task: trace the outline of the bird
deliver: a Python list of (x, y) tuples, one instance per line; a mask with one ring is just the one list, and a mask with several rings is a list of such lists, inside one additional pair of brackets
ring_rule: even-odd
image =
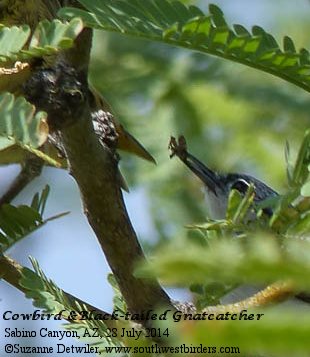
[[(111, 140), (115, 141), (116, 149), (127, 152), (152, 163), (156, 164), (155, 159), (135, 137), (127, 131), (125, 127), (119, 121), (109, 105), (103, 97), (94, 87), (90, 86), (88, 91), (88, 95), (91, 113), (91, 118), (95, 133), (96, 133), (99, 141), (103, 144), (109, 140), (109, 131), (111, 134)], [(58, 167), (65, 168), (67, 167), (65, 151), (59, 138), (56, 131), (53, 131), (51, 127), (48, 139), (39, 149), (58, 162)], [(18, 164), (22, 164), (27, 156), (27, 152), (22, 148), (20, 146), (11, 144), (7, 147), (0, 149), (0, 166), (14, 163)]]
[[(92, 122), (96, 133), (101, 143), (105, 140), (107, 126), (112, 125), (117, 134), (116, 148), (130, 153), (155, 164), (155, 160), (152, 156), (136, 138), (127, 131), (114, 114), (110, 106), (100, 93), (90, 84), (88, 99), (91, 111)], [(74, 0), (30, 0), (26, 2), (19, 0), (0, 0), (0, 22), (6, 26), (11, 26), (28, 24), (33, 32), (39, 21), (46, 19), (51, 20), (57, 18), (57, 13), (61, 7), (70, 5), (81, 6)], [(29, 63), (25, 62), (18, 62), (14, 64), (8, 63), (6, 68), (0, 68), (1, 81), (0, 86), (0, 90), (10, 91), (16, 96), (24, 95), (23, 90), (23, 86), (33, 75), (38, 69), (47, 69), (55, 67), (55, 56), (51, 55), (29, 61)], [(14, 163), (23, 164), (28, 155), (26, 152), (17, 145), (7, 145), (9, 146), (0, 148), (0, 165), (5, 165)], [(66, 168), (66, 160), (61, 160), (64, 155), (64, 151), (60, 141), (54, 133), (50, 133), (48, 140), (41, 149), (54, 159), (59, 161), (61, 167)]]
[[(222, 174), (211, 169), (194, 156), (187, 151), (185, 136), (180, 136), (178, 141), (173, 137), (171, 137), (169, 147), (172, 151), (171, 158), (175, 155), (179, 157), (184, 164), (201, 180), (204, 185), (205, 190), (207, 207), (210, 218), (216, 220), (225, 219), (230, 191), (232, 190), (236, 190), (243, 196), (244, 196), (252, 184), (254, 187), (254, 205), (272, 197), (278, 196), (278, 193), (266, 184), (254, 177), (250, 175), (239, 173), (234, 173)], [(272, 208), (267, 206), (262, 209), (263, 213), (267, 214), (268, 216), (272, 216)], [(254, 215), (249, 216), (253, 219)]]
[[(217, 172), (211, 169), (194, 156), (187, 151), (187, 144), (184, 136), (180, 136), (177, 140), (173, 135), (170, 139), (169, 148), (171, 152), (170, 158), (177, 156), (202, 182), (204, 186), (206, 195), (206, 202), (210, 219), (221, 220), (226, 218), (226, 213), (229, 196), (232, 189), (237, 190), (244, 197), (251, 184), (254, 188), (254, 195), (253, 204), (254, 206), (270, 198), (280, 196), (277, 192), (266, 184), (254, 177), (250, 175), (239, 173), (229, 173), (225, 174)], [(257, 292), (261, 290), (261, 287), (243, 284), (229, 293), (220, 300), (224, 303), (229, 303), (237, 301)], [(310, 292), (300, 292), (293, 297), (289, 303), (293, 302), (299, 304), (306, 303), (310, 303)], [(273, 208), (267, 205), (263, 205), (262, 212), (270, 218), (273, 214)], [(254, 221), (258, 216), (254, 213), (250, 213), (247, 217), (248, 221)]]
[(96, 90), (93, 86), (89, 86), (89, 101), (91, 109), (92, 115), (92, 120), (94, 129), (100, 140), (101, 140), (103, 132), (103, 127), (108, 120), (113, 123), (115, 130), (117, 134), (117, 149), (130, 153), (152, 163), (156, 164), (156, 160), (154, 158), (135, 137), (128, 132), (112, 112), (110, 104), (106, 100), (101, 93)]
[[(34, 154), (30, 153), (19, 145), (9, 140), (4, 140), (0, 146), (0, 165), (17, 164), (21, 165), (21, 171), (0, 201), (1, 204), (9, 202), (32, 180), (40, 174), (44, 164), (66, 169), (68, 165), (64, 146), (58, 131), (51, 125), (53, 121), (48, 117), (44, 125), (44, 132), (48, 131), (48, 138), (39, 149), (53, 160), (45, 162)], [(103, 145), (111, 146), (113, 152), (117, 149), (125, 151), (151, 162), (156, 163), (153, 157), (135, 137), (128, 132), (120, 122), (103, 96), (89, 84), (87, 97), (91, 115), (91, 120), (99, 141)], [(23, 95), (32, 105), (31, 95), (26, 89), (27, 85), (50, 71), (61, 69), (60, 63), (67, 63), (66, 52), (62, 52), (58, 54), (34, 58), (25, 62), (18, 61), (14, 63), (6, 62), (0, 69), (0, 91), (9, 91), (16, 97)], [(5, 27), (18, 26), (27, 24), (33, 34), (39, 21), (56, 19), (58, 12), (62, 7), (72, 5), (78, 7), (82, 6), (75, 0), (31, 0), (27, 1), (15, 0), (0, 0), (0, 21)], [(129, 191), (126, 181), (118, 169), (117, 174), (120, 185), (125, 191)], [(40, 89), (42, 85), (37, 80), (36, 93), (44, 96), (44, 91)], [(43, 110), (46, 108), (39, 108), (36, 101), (36, 110)], [(115, 153), (115, 158), (119, 161), (119, 155)]]

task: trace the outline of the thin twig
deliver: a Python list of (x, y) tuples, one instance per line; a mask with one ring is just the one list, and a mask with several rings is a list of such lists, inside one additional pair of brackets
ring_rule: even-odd
[(22, 168), (18, 175), (5, 193), (0, 199), (0, 206), (6, 203), (10, 203), (28, 184), (41, 174), (44, 163), (44, 161), (34, 155), (30, 154), (29, 159), (28, 157), (22, 165)]
[[(232, 313), (238, 313), (243, 310), (257, 308), (266, 306), (284, 301), (291, 297), (295, 295), (294, 285), (290, 282), (278, 282), (268, 286), (264, 289), (251, 296), (250, 297), (235, 303), (221, 305), (209, 306), (201, 311), (203, 313), (212, 313), (217, 314), (229, 312)], [(187, 302), (183, 303), (174, 301), (175, 308), (184, 313), (197, 313), (197, 310), (194, 304)]]

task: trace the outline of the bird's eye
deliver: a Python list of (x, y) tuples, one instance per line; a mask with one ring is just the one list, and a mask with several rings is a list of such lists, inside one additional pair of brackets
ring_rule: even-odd
[(246, 180), (242, 179), (238, 179), (232, 184), (231, 189), (235, 189), (239, 191), (239, 192), (244, 194), (245, 193), (247, 192), (248, 188), (250, 185)]

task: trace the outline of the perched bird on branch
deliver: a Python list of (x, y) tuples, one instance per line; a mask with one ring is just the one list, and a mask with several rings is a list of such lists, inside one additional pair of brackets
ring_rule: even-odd
[[(171, 157), (175, 155), (179, 157), (184, 164), (201, 180), (204, 185), (206, 196), (206, 202), (211, 219), (225, 219), (229, 195), (231, 190), (234, 189), (238, 191), (241, 195), (245, 195), (251, 183), (254, 187), (254, 203), (258, 204), (264, 200), (271, 197), (278, 196), (277, 192), (261, 181), (252, 176), (240, 173), (235, 173), (221, 174), (211, 169), (187, 151), (187, 148), (185, 139), (182, 135), (178, 141), (172, 136), (169, 146), (172, 152)], [(271, 217), (272, 211), (268, 206), (262, 210)]]
[[(116, 149), (126, 151), (151, 162), (155, 163), (154, 159), (138, 140), (133, 137), (123, 126), (112, 113), (112, 110), (103, 97), (93, 88), (87, 85), (88, 89), (87, 101), (91, 111), (91, 119), (99, 141), (103, 144), (108, 142), (109, 136), (106, 130), (112, 130), (114, 134), (112, 139)], [(0, 70), (0, 91), (8, 91), (16, 95), (24, 95), (32, 104), (31, 97), (25, 88), (33, 76), (42, 71), (54, 70), (58, 63), (64, 62), (66, 67), (75, 64), (73, 56), (87, 55), (87, 50), (79, 49), (77, 45), (74, 51), (68, 51), (71, 57), (67, 58), (68, 52), (59, 53), (55, 55), (36, 58), (24, 63), (6, 63)], [(0, 22), (6, 26), (10, 26), (29, 25), (33, 32), (39, 22), (45, 19), (50, 20), (57, 18), (57, 13), (61, 7), (68, 6), (82, 6), (74, 0), (29, 0), (25, 1), (17, 0), (0, 0)], [(22, 184), (17, 177), (19, 189), (32, 179), (31, 175), (36, 176), (41, 172), (40, 167), (44, 164), (40, 160), (17, 145), (8, 146), (4, 148), (0, 146), (0, 165), (4, 165), (14, 163), (18, 163), (22, 165)], [(57, 135), (57, 130), (54, 130), (52, 120), (47, 119), (50, 127), (50, 133), (48, 141), (40, 148), (51, 157), (60, 163), (61, 167), (66, 167), (65, 153), (60, 139)], [(14, 183), (13, 194), (9, 193), (1, 203), (8, 202), (12, 199), (17, 191)], [(77, 72), (87, 75), (87, 69), (83, 68), (76, 68)], [(38, 110), (43, 109), (35, 103)], [(29, 165), (34, 165), (35, 169), (29, 168)], [(79, 58), (79, 62), (84, 62)]]
[[(30, 0), (26, 1), (16, 0), (0, 0), (0, 22), (6, 26), (28, 24), (33, 31), (39, 21), (46, 19), (51, 20), (57, 17), (57, 12), (61, 7), (70, 5), (79, 6), (75, 0)], [(96, 133), (100, 136), (104, 124), (103, 120), (108, 121), (112, 121), (118, 136), (117, 144), (117, 148), (131, 153), (149, 161), (155, 162), (154, 158), (146, 150), (123, 126), (112, 113), (111, 109), (101, 94), (94, 89), (90, 87), (89, 103), (91, 108), (94, 126)], [(12, 81), (16, 83), (6, 83), (14, 92), (18, 94), (22, 92), (19, 85), (24, 83), (32, 75), (33, 71), (38, 69), (38, 61), (40, 67), (48, 68), (54, 60), (53, 55), (40, 60), (36, 59), (28, 64), (24, 64), (20, 69), (20, 77), (17, 79), (16, 72), (12, 74)], [(103, 115), (96, 115), (96, 112), (99, 112)]]
[[(278, 196), (278, 193), (261, 181), (249, 175), (236, 173), (221, 174), (211, 169), (187, 151), (187, 145), (184, 136), (180, 136), (178, 139), (171, 137), (169, 145), (171, 152), (170, 157), (177, 156), (203, 183), (206, 195), (206, 203), (210, 217), (217, 220), (221, 220), (226, 218), (226, 213), (229, 196), (232, 189), (237, 190), (243, 197), (252, 184), (254, 188), (254, 196), (253, 205), (255, 206), (267, 199), (273, 197)], [(234, 302), (249, 296), (261, 290), (262, 289), (255, 286), (243, 285), (224, 297), (225, 303)], [(306, 292), (301, 292), (296, 295), (295, 303), (300, 300), (310, 304), (310, 293)], [(270, 217), (273, 215), (272, 208), (267, 206), (262, 209), (264, 214)], [(246, 216), (249, 222), (257, 219), (256, 213), (251, 213)]]

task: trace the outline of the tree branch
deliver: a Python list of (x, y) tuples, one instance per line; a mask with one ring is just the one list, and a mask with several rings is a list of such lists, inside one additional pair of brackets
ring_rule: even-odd
[(138, 261), (143, 260), (144, 256), (132, 226), (125, 208), (122, 195), (117, 178), (117, 164), (108, 149), (100, 145), (90, 122), (86, 112), (86, 117), (74, 125), (61, 130), (72, 174), (75, 178), (81, 191), (85, 214), (96, 235), (119, 285), (121, 291), (131, 312), (140, 312), (144, 310), (153, 309), (159, 304), (164, 305), (169, 304), (169, 298), (154, 279), (139, 279), (134, 276), (134, 264)]
[[(91, 113), (88, 103), (88, 88), (87, 81), (90, 50), (92, 42), (92, 33), (91, 29), (84, 29), (77, 39), (74, 48), (65, 51), (56, 59), (56, 63), (34, 73), (24, 86), (24, 95), (34, 104), (38, 110), (45, 110), (48, 114), (49, 125), (52, 131), (59, 131), (62, 137), (71, 172), (80, 188), (85, 212), (90, 223), (99, 241), (126, 301), (130, 312), (139, 312), (154, 308), (159, 305), (170, 305), (170, 300), (157, 281), (152, 279), (138, 278), (134, 277), (134, 265), (136, 261), (145, 258), (127, 214), (119, 184), (117, 162), (108, 147), (103, 147), (99, 142), (93, 130)], [(22, 24), (27, 19), (32, 28), (42, 19), (55, 17), (58, 7), (68, 1), (54, 2), (47, 0), (40, 0), (36, 9), (32, 2), (14, 13), (10, 13), (10, 8), (5, 7), (1, 18), (8, 21), (12, 24)], [(79, 6), (76, 1), (70, 0), (71, 5)], [(14, 280), (15, 286), (18, 286), (18, 281)], [(15, 0), (9, 3), (13, 6)]]
[[(40, 75), (29, 81), (25, 94), (39, 108), (47, 111), (52, 129), (60, 132), (63, 141), (71, 172), (77, 182), (80, 189), (85, 213), (98, 239), (103, 251), (119, 285), (130, 312), (136, 313), (155, 308), (159, 305), (165, 305), (173, 308), (169, 298), (155, 279), (134, 277), (134, 266), (136, 261), (146, 260), (127, 214), (119, 184), (117, 163), (113, 150), (100, 144), (92, 126), (92, 117), (88, 101), (88, 91), (87, 80), (90, 51), (92, 39), (92, 33), (90, 29), (85, 29), (78, 38), (75, 47), (61, 54), (61, 60), (55, 66), (56, 70), (43, 70)], [(213, 311), (234, 310), (268, 303), (290, 294), (291, 290), (285, 287), (275, 287), (268, 291), (263, 291), (255, 296), (237, 304), (210, 307)], [(19, 268), (3, 256), (0, 260), (0, 266), (4, 272), (4, 278), (13, 285), (20, 289), (19, 282), (20, 274)], [(32, 19), (35, 24), (41, 17), (46, 17), (45, 13), (51, 1), (43, 0), (39, 2), (46, 5), (37, 18)], [(15, 23), (24, 22), (24, 16), (14, 19)], [(49, 72), (45, 83), (43, 71)], [(178, 304), (184, 308), (187, 304)]]
[(145, 258), (128, 216), (124, 203), (119, 183), (119, 173), (113, 148), (100, 144), (92, 123), (92, 115), (88, 101), (89, 91), (87, 81), (88, 67), (92, 36), (91, 29), (85, 29), (76, 40), (75, 47), (65, 52), (52, 68), (43, 69), (34, 74), (25, 86), (25, 95), (30, 102), (34, 103), (39, 110), (45, 110), (48, 114), (48, 123), (50, 127), (61, 135), (71, 174), (75, 179), (80, 189), (85, 213), (91, 226), (95, 233), (127, 304), (129, 312), (136, 313), (155, 308), (159, 305), (170, 305), (170, 299), (155, 279), (138, 278), (134, 276), (135, 263)]
[[(157, 306), (170, 305), (170, 299), (155, 279), (148, 279), (138, 278), (134, 276), (135, 263), (145, 259), (144, 255), (127, 213), (119, 183), (119, 174), (115, 158), (108, 147), (101, 145), (94, 131), (88, 100), (80, 103), (81, 107), (78, 111), (82, 115), (78, 118), (70, 118), (75, 121), (73, 125), (64, 125), (60, 129), (71, 173), (76, 180), (80, 190), (85, 213), (91, 226), (95, 233), (127, 304), (129, 311), (133, 313), (156, 308)], [(66, 60), (76, 69), (80, 82), (87, 82), (89, 59), (92, 40), (92, 33), (91, 29), (86, 29), (79, 36), (73, 49), (68, 50), (66, 54)], [(65, 101), (64, 108), (68, 105)]]
[[(16, 288), (25, 294), (29, 291), (19, 283), (23, 275), (23, 270), (27, 268), (25, 268), (11, 258), (3, 254), (0, 258), (0, 277), (8, 283)], [(63, 291), (64, 294), (68, 300), (70, 304), (75, 305), (75, 302), (77, 302), (82, 306), (86, 306), (88, 310), (92, 311), (96, 314), (100, 315), (111, 316), (110, 314), (93, 306), (82, 300), (68, 293)], [(110, 319), (105, 321), (108, 327), (114, 327), (114, 321)]]
[(274, 303), (278, 303), (285, 300), (290, 297), (294, 296), (294, 285), (290, 282), (277, 282), (268, 286), (264, 289), (258, 292), (252, 296), (239, 302), (225, 305), (210, 306), (202, 311), (209, 312), (207, 313), (216, 311), (216, 313), (225, 312), (237, 313), (245, 309), (256, 308), (266, 306)]
[(28, 184), (41, 174), (44, 163), (43, 160), (32, 154), (29, 154), (29, 156), (22, 164), (22, 168), (21, 170), (8, 189), (0, 199), (0, 206), (6, 203), (10, 203)]
[[(295, 293), (294, 286), (291, 282), (285, 281), (287, 282), (277, 282), (272, 284), (268, 286), (264, 289), (249, 297), (243, 300), (234, 303), (221, 305), (209, 306), (203, 309), (202, 312), (209, 313), (219, 314), (228, 312), (233, 313), (238, 313), (246, 309), (252, 309), (266, 306), (284, 301), (288, 298), (294, 296)], [(194, 304), (189, 302), (183, 303), (178, 302), (174, 302), (175, 308), (185, 313), (197, 313), (197, 310)]]

